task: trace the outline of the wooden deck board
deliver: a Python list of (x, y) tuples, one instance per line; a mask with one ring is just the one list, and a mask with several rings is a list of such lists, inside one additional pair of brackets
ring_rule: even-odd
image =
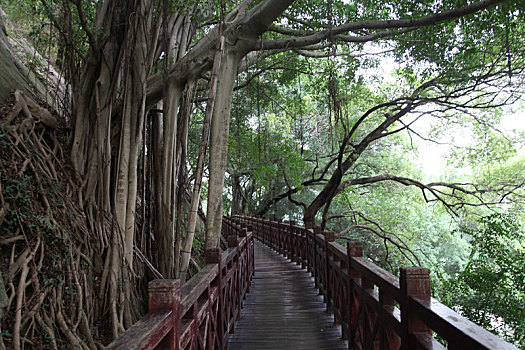
[(333, 322), (333, 315), (326, 312), (326, 307), (314, 284), (313, 279), (309, 273), (261, 243), (255, 240), (255, 273), (251, 284), (250, 291), (243, 303), (240, 320), (235, 323), (235, 332), (229, 336), (229, 350), (235, 350), (270, 349), (274, 350), (285, 349), (348, 349), (347, 342), (341, 338), (341, 331)]

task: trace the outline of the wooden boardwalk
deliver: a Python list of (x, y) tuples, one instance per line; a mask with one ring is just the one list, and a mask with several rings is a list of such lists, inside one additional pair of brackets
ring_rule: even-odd
[(333, 315), (326, 312), (326, 306), (314, 285), (313, 279), (309, 273), (258, 241), (255, 241), (255, 271), (250, 290), (243, 302), (244, 306), (241, 312), (241, 319), (235, 323), (235, 332), (229, 336), (229, 350), (282, 349), (300, 349), (305, 350), (312, 349), (348, 349), (347, 342), (341, 339), (341, 331), (334, 323)]

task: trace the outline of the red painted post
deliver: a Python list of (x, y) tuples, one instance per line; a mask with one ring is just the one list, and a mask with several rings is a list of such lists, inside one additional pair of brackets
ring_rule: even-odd
[(401, 342), (401, 349), (411, 349), (411, 335), (415, 333), (426, 332), (431, 333), (431, 331), (411, 310), (409, 300), (411, 296), (427, 297), (431, 297), (430, 272), (429, 268), (415, 267), (406, 267), (404, 268), (400, 268), (400, 288), (404, 299), (400, 302), (402, 326), (403, 330)]
[(314, 276), (315, 288), (319, 288), (320, 273), (319, 268), (319, 262), (320, 258), (318, 254), (317, 240), (316, 237), (318, 234), (322, 234), (322, 229), (319, 227), (314, 226), (313, 247), (314, 267)]
[(263, 220), (262, 218), (258, 218), (257, 220), (258, 232), (258, 236), (260, 241), (263, 242), (262, 236), (263, 230)]
[[(352, 257), (363, 257), (363, 243), (358, 241), (347, 241), (347, 254), (349, 258)], [(351, 267), (351, 259), (349, 259), (349, 267)], [(354, 273), (354, 276), (351, 275), (351, 277), (357, 277), (359, 276)]]
[(247, 232), (252, 230), (251, 226), (244, 226), (239, 232), (239, 237), (243, 238), (246, 237), (247, 237)]
[(295, 223), (296, 225), (296, 220), (291, 220), (289, 223), (289, 233), (288, 238), (290, 243), (289, 256), (289, 257), (292, 262), (296, 261), (296, 245), (295, 247), (296, 242), (294, 228)]
[[(236, 299), (237, 299), (235, 303), (237, 307), (235, 311), (236, 313), (235, 320), (239, 320), (241, 311), (241, 277), (242, 273), (241, 258), (241, 254), (239, 245), (239, 241), (236, 235), (234, 236), (230, 236), (228, 243), (232, 248), (236, 248), (236, 259), (235, 257), (233, 268), (237, 269), (236, 273), (233, 274), (236, 276)], [(230, 333), (234, 333), (235, 322), (233, 322), (231, 327)], [(239, 232), (246, 229), (238, 229)]]
[(300, 262), (301, 260), (301, 268), (303, 269), (307, 268), (306, 262), (307, 260), (307, 229), (305, 228), (301, 228), (299, 232), (300, 236), (301, 246), (301, 257)]
[(267, 219), (267, 221), (265, 221), (264, 232), (264, 243), (269, 246), (270, 245), (269, 236), (269, 232), (271, 224), (271, 219)]
[[(374, 320), (371, 318), (369, 313), (365, 311), (362, 315), (363, 318), (362, 322), (358, 322), (358, 327), (362, 327), (362, 331), (364, 344), (362, 344), (362, 348), (368, 349), (372, 348), (372, 344), (373, 342), (372, 338), (373, 334), (373, 329), (372, 325)], [(366, 299), (368, 295), (372, 294), (374, 287), (374, 283), (362, 275), (361, 278), (361, 293), (359, 296), (359, 303), (366, 303)]]
[(347, 313), (348, 321), (349, 334), (347, 336), (349, 340), (349, 344), (353, 344), (355, 335), (358, 325), (357, 315), (358, 305), (357, 300), (357, 296), (353, 287), (353, 278), (360, 278), (360, 274), (352, 268), (352, 258), (357, 257), (363, 257), (363, 243), (356, 241), (347, 241), (347, 250), (349, 275), (348, 286), (347, 284), (348, 292), (348, 304), (346, 308)]
[(264, 235), (265, 229), (264, 225), (266, 221), (267, 220), (263, 218), (259, 218), (261, 219), (258, 219), (258, 224), (259, 232), (258, 237), (259, 235), (259, 239), (262, 243), (266, 242), (264, 240)]
[(228, 237), (227, 241), (228, 243), (228, 248), (233, 248), (237, 247), (238, 243), (238, 239), (234, 232), (232, 232)]
[(331, 277), (332, 269), (330, 263), (333, 255), (329, 247), (331, 242), (335, 241), (335, 236), (333, 232), (326, 231), (324, 232), (325, 240), (324, 252), (325, 268), (324, 274), (325, 282), (325, 302), (327, 306), (327, 310), (332, 313), (332, 294)]
[(275, 250), (275, 244), (274, 234), (275, 228), (277, 225), (277, 219), (274, 217), (273, 217), (270, 222), (269, 226), (268, 235), (268, 243), (269, 247)]
[(269, 219), (267, 230), (267, 245), (271, 248), (273, 248), (273, 241), (272, 234), (274, 225), (275, 225), (274, 219), (273, 217)]
[[(252, 224), (248, 224), (247, 231), (244, 233), (251, 232), (252, 234), (251, 238), (252, 237), (248, 243), (247, 241), (248, 247), (248, 258), (250, 261), (250, 269), (248, 270), (249, 274), (249, 278), (251, 281), (254, 271), (255, 267), (254, 263), (254, 243), (253, 241), (255, 233), (254, 228), (255, 226), (250, 225)], [(248, 290), (249, 292), (250, 285), (248, 286)]]
[(266, 243), (271, 249), (272, 247), (272, 236), (271, 236), (273, 228), (273, 217), (269, 219), (267, 230), (267, 243)]
[(279, 234), (280, 228), (282, 224), (282, 219), (278, 219), (275, 227), (272, 233), (272, 236), (274, 240), (274, 249), (280, 253), (281, 253), (281, 249), (280, 248), (281, 244)]
[[(249, 273), (251, 269), (251, 263), (249, 259), (250, 250), (250, 246), (248, 241), (246, 240), (243, 247), (243, 250), (239, 252), (240, 266), (239, 272), (241, 276), (241, 282), (242, 280), (241, 288), (241, 292), (244, 292), (244, 286), (249, 286), (250, 277)], [(244, 226), (239, 232), (239, 237), (241, 241), (247, 237), (248, 228), (245, 223)], [(240, 312), (239, 315), (240, 317)]]
[(222, 259), (221, 252), (219, 248), (206, 249), (204, 256), (205, 260), (205, 264), (218, 264), (217, 286), (218, 290), (218, 298), (219, 302), (218, 309), (218, 313), (216, 319), (217, 325), (216, 329), (219, 332), (217, 336), (219, 345), (217, 344), (220, 349), (223, 349), (225, 345), (224, 342), (225, 331), (224, 330), (224, 326), (228, 322), (224, 323), (224, 312), (226, 305), (224, 305), (222, 278), (223, 276)]
[(307, 222), (306, 224), (305, 222), (306, 234), (306, 251), (307, 267), (307, 271), (312, 273), (313, 269), (313, 250), (312, 245), (313, 239), (312, 241), (313, 233), (312, 235), (313, 229), (313, 223), (309, 222)]
[[(381, 332), (380, 339), (380, 349), (399, 349), (401, 345), (401, 338), (390, 328), (386, 327), (385, 332)], [(394, 314), (395, 306), (395, 300), (389, 295), (380, 290), (379, 293), (379, 300), (380, 308), (391, 314)]]
[(284, 254), (284, 243), (282, 237), (282, 229), (283, 223), (282, 225), (282, 221), (280, 218), (279, 223), (276, 228), (275, 234), (277, 245), (277, 250), (280, 254)]
[(220, 264), (221, 262), (221, 256), (220, 249), (218, 248), (213, 248), (211, 249), (207, 249), (205, 252), (205, 264)]
[(171, 309), (173, 313), (172, 316), (172, 329), (164, 339), (158, 344), (159, 348), (168, 348), (171, 350), (179, 350), (179, 343), (181, 327), (180, 324), (180, 305), (181, 301), (180, 290), (180, 280), (174, 280), (161, 279), (148, 282), (148, 296), (149, 294), (148, 306), (149, 312), (158, 309)]
[(284, 255), (289, 258), (291, 255), (291, 241), (290, 226), (286, 225), (282, 227), (283, 245), (284, 243), (283, 255)]

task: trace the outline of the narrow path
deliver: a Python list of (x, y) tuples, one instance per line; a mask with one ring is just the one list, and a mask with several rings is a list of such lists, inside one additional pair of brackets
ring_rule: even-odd
[(255, 272), (249, 292), (244, 302), (240, 320), (235, 323), (235, 332), (229, 336), (229, 350), (284, 349), (290, 350), (297, 349), (305, 350), (312, 349), (348, 349), (346, 341), (342, 340), (340, 330), (333, 322), (333, 316), (326, 312), (326, 307), (314, 284), (313, 279), (309, 273), (261, 243), (255, 240)]

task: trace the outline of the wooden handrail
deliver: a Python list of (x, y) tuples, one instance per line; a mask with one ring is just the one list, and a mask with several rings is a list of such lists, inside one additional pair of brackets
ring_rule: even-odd
[(348, 339), (350, 348), (383, 349), (445, 349), (433, 336), (434, 332), (447, 342), (449, 349), (518, 349), (515, 347), (473, 323), (431, 297), (429, 270), (421, 267), (401, 268), (399, 278), (382, 269), (363, 257), (363, 247), (361, 242), (349, 242), (346, 248), (334, 241), (333, 233), (323, 231), (319, 228), (296, 226), (295, 222), (284, 223), (279, 220), (270, 220), (244, 215), (239, 217), (244, 224), (252, 226), (256, 238), (298, 264), (308, 269), (314, 277), (316, 286), (323, 295), (329, 311), (333, 313), (337, 323), (341, 324), (344, 337)]
[(182, 286), (179, 280), (156, 280), (149, 282), (149, 296), (148, 313), (113, 342), (105, 349), (152, 349), (157, 348), (174, 350), (185, 349), (227, 349), (228, 334), (234, 331), (234, 323), (240, 316), (241, 303), (249, 289), (250, 282), (254, 272), (254, 249), (252, 228), (245, 223), (241, 223), (239, 218), (224, 218), (222, 234), (228, 237), (228, 249), (221, 252), (217, 250), (205, 251), (206, 266)]

